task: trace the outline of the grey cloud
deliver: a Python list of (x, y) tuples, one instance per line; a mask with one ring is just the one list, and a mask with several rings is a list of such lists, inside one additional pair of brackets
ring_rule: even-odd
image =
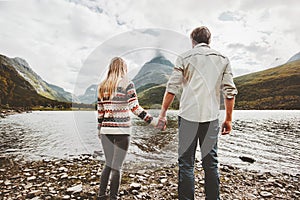
[[(247, 51), (249, 51), (255, 53), (264, 52), (268, 52), (269, 50), (265, 46), (261, 45), (259, 45), (259, 44), (254, 42), (249, 45), (245, 45), (240, 43), (235, 43), (227, 45), (228, 48), (235, 49), (243, 49)], [(265, 44), (267, 43), (262, 43)]]
[(221, 13), (218, 18), (219, 20), (224, 21), (239, 21), (243, 19), (243, 16), (237, 12), (226, 11), (226, 12)]
[(76, 5), (80, 5), (85, 6), (92, 11), (97, 13), (101, 13), (99, 14), (103, 13), (104, 9), (102, 8), (98, 5), (97, 6), (97, 1), (93, 1), (89, 0), (88, 1), (78, 0), (67, 0), (71, 3), (75, 3)]

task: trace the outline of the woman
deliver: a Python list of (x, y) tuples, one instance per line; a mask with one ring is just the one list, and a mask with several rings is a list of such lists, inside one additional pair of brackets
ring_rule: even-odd
[(120, 56), (112, 59), (106, 79), (98, 86), (98, 123), (99, 135), (103, 148), (106, 160), (104, 168), (101, 175), (99, 196), (98, 199), (106, 199), (108, 196), (106, 193), (108, 182), (111, 174), (110, 187), (110, 192), (109, 197), (112, 200), (117, 199), (117, 196), (121, 178), (121, 168), (129, 147), (131, 128), (130, 111), (142, 119), (149, 124), (156, 125), (152, 116), (143, 109), (139, 104), (134, 84), (126, 78), (127, 68), (125, 61)]

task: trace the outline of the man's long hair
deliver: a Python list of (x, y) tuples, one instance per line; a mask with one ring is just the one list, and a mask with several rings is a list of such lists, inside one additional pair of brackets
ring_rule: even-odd
[(127, 72), (127, 66), (125, 62), (122, 58), (118, 57), (116, 57), (111, 60), (111, 61), (106, 79), (102, 81), (99, 85), (98, 90), (98, 98), (101, 100), (105, 100), (112, 99), (114, 95), (118, 85), (118, 82), (124, 78)]

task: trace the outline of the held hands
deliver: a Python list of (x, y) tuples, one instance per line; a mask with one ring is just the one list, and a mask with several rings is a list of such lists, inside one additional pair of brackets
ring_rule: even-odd
[(166, 125), (167, 121), (166, 117), (162, 117), (160, 115), (157, 119), (157, 117), (153, 117), (153, 119), (150, 124), (151, 125), (156, 128), (162, 131), (164, 131), (166, 129)]
[(232, 129), (232, 122), (230, 121), (224, 121), (221, 128), (223, 128), (221, 130), (221, 134), (224, 135), (226, 135), (230, 133)]

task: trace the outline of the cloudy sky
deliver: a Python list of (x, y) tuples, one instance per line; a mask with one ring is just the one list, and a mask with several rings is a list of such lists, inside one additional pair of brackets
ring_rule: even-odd
[[(62, 87), (68, 91), (73, 92), (75, 87), (80, 88), (74, 93), (81, 93), (103, 73), (108, 64), (111, 57), (115, 55), (123, 55), (128, 63), (130, 70), (134, 73), (139, 66), (150, 59), (159, 49), (170, 59), (175, 59), (176, 55), (189, 48), (188, 37), (193, 28), (202, 25), (207, 26), (211, 31), (213, 36), (211, 46), (230, 58), (235, 76), (276, 66), (285, 62), (292, 56), (300, 51), (300, 23), (296, 20), (300, 18), (300, 4), (298, 0), (281, 1), (277, 0), (237, 0), (225, 1), (211, 0), (207, 1), (183, 0), (176, 1), (172, 0), (124, 0), (120, 1), (103, 0), (33, 0), (17, 1), (0, 1), (0, 53), (10, 57), (23, 57), (38, 75), (48, 82)], [(94, 77), (82, 83), (78, 80), (85, 77)], [(94, 63), (95, 69), (90, 68), (91, 63)]]

